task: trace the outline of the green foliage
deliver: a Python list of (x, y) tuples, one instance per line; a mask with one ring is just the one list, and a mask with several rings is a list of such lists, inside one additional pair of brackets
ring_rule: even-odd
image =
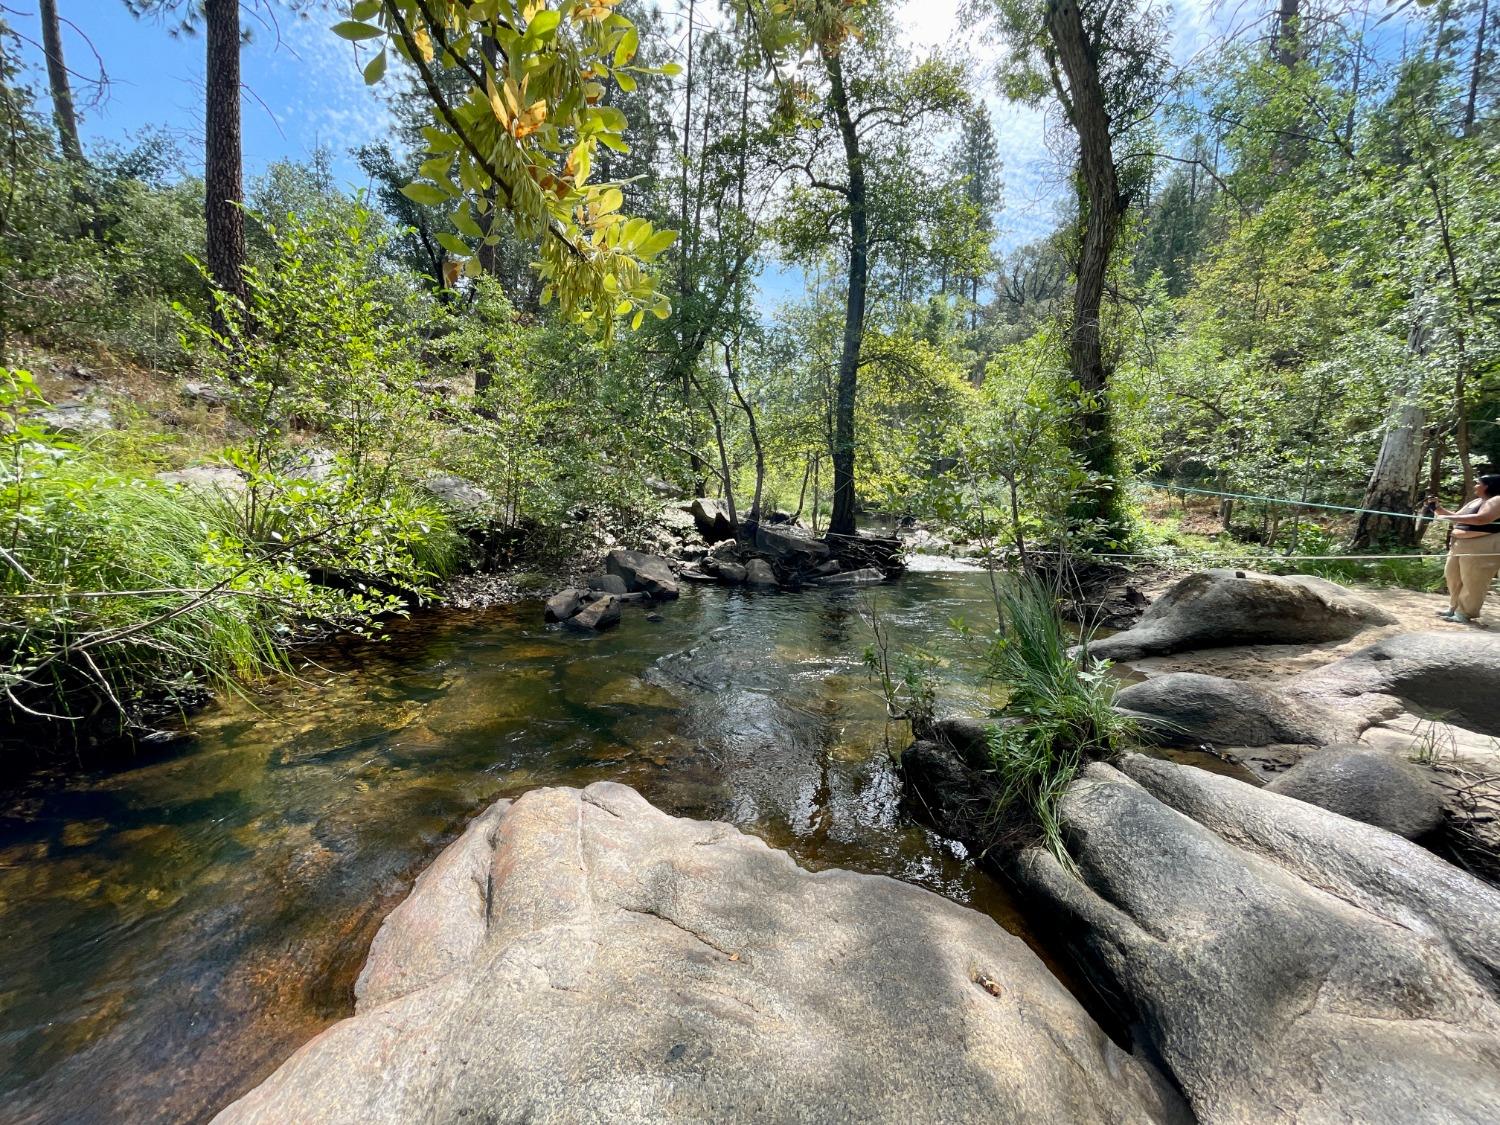
[(1090, 760), (1108, 760), (1126, 747), (1135, 736), (1135, 725), (1112, 706), (1120, 684), (1103, 665), (1091, 665), (1081, 648), (1070, 652), (1075, 642), (1061, 619), (1053, 591), (1035, 577), (1017, 576), (999, 587), (997, 599), (1002, 624), (990, 649), (988, 673), (1007, 694), (1003, 721), (989, 728), (990, 759), (1002, 789), (996, 814), (1003, 820), (1018, 816), (1038, 830), (1045, 845), (1064, 863), (1070, 863), (1062, 835), (1057, 805), (1068, 785)]

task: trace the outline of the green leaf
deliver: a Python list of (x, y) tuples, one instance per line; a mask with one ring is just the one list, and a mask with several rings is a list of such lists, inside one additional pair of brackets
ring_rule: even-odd
[(353, 5), (351, 14), (355, 20), (367, 20), (377, 14), (381, 5), (381, 0), (358, 0)]
[(461, 207), (452, 215), (452, 221), (455, 227), (463, 234), (473, 238), (480, 238), (484, 237), (484, 232), (472, 215), (467, 205)]
[(672, 230), (660, 230), (647, 239), (640, 250), (640, 256), (646, 260), (654, 259), (671, 246), (677, 240), (677, 232)]
[(452, 155), (440, 155), (426, 161), (419, 166), (418, 175), (426, 179), (438, 181), (446, 179), (452, 163)]
[(383, 77), (387, 68), (388, 55), (387, 50), (383, 48), (365, 67), (363, 73), (364, 81), (369, 85), (373, 85), (379, 82)]
[(637, 88), (637, 84), (635, 80), (628, 72), (622, 70), (614, 72), (614, 77), (617, 84), (622, 91), (627, 92), (634, 92)]
[(535, 14), (528, 23), (526, 30), (527, 37), (540, 39), (552, 33), (558, 27), (561, 17), (561, 12), (551, 9), (543, 9)]
[(638, 48), (638, 33), (632, 26), (622, 37), (613, 54), (613, 67), (618, 68), (628, 63), (634, 56)]
[(335, 24), (332, 28), (333, 33), (341, 38), (352, 41), (360, 41), (383, 37), (385, 33), (379, 27), (365, 23), (352, 20), (346, 20)]
[(644, 320), (645, 310), (642, 309), (637, 311), (631, 322), (632, 330), (638, 330), (641, 326)]
[(401, 188), (402, 194), (413, 201), (421, 205), (432, 206), (440, 204), (446, 201), (449, 196), (443, 190), (431, 184), (421, 183), (413, 183)]
[(439, 232), (435, 237), (442, 247), (458, 257), (467, 257), (470, 253), (470, 248), (463, 240), (456, 235), (446, 232)]
[(680, 64), (668, 62), (659, 68), (659, 72), (666, 77), (675, 77), (683, 73), (683, 69)]

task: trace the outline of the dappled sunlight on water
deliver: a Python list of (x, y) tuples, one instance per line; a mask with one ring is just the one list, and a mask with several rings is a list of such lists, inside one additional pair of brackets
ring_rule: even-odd
[(991, 611), (983, 574), (925, 573), (873, 590), (769, 596), (696, 588), (652, 622), (633, 609), (614, 632), (592, 638), (541, 624), (538, 604), (398, 624), (384, 642), (343, 644), (310, 653), (296, 680), (217, 706), (193, 720), (194, 741), (122, 769), (37, 774), (4, 795), (0, 823), (0, 1121), (204, 1120), (321, 1027), (352, 1010), (352, 984), (375, 928), (424, 865), (488, 802), (541, 785), (622, 780), (673, 814), (729, 820), (790, 851), (802, 864), (892, 874), (987, 911), (1013, 930), (1020, 920), (1003, 891), (960, 859), (952, 846), (901, 817), (890, 753), (908, 734), (889, 722), (861, 657), (871, 638), (860, 611), (873, 601), (898, 645), (937, 649), (956, 699), (984, 701), (972, 654), (944, 628), (954, 616), (982, 625)]

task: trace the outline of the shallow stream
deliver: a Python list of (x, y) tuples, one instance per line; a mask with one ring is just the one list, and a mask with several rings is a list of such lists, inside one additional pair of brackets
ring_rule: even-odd
[(891, 725), (861, 658), (872, 637), (861, 614), (874, 604), (897, 649), (920, 646), (945, 656), (949, 703), (984, 702), (974, 657), (946, 626), (958, 616), (980, 625), (993, 618), (983, 574), (918, 572), (876, 590), (763, 595), (694, 587), (652, 621), (632, 607), (621, 627), (597, 638), (542, 625), (539, 603), (397, 623), (385, 641), (353, 643), (304, 654), (298, 677), (249, 698), (228, 700), (192, 719), (192, 739), (118, 768), (40, 772), (0, 796), (0, 1120), (7, 1122), (202, 1121), (266, 1074), (302, 1041), (352, 1010), (352, 985), (374, 931), (423, 866), (488, 802), (541, 785), (622, 780), (671, 813), (730, 821), (789, 850), (802, 864), (891, 874), (979, 908), (1024, 937), (1020, 916), (1003, 890), (956, 855), (953, 847), (901, 817), (890, 751), (903, 745), (905, 730)]

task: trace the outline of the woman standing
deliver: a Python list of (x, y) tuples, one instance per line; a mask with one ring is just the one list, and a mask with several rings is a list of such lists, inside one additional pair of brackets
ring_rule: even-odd
[(1442, 618), (1461, 623), (1477, 623), (1492, 581), (1500, 571), (1500, 474), (1485, 474), (1476, 479), (1474, 498), (1456, 512), (1451, 512), (1439, 505), (1433, 508), (1434, 518), (1453, 521), (1454, 526), (1445, 569), (1445, 577), (1450, 597), (1450, 609), (1437, 615)]

